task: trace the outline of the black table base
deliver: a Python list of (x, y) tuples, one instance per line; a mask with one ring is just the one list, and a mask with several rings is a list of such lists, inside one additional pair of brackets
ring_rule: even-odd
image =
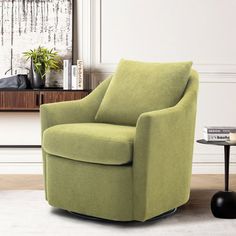
[(234, 192), (224, 191), (220, 191), (213, 195), (211, 202), (211, 210), (214, 216), (218, 218), (231, 219), (235, 219), (236, 217), (236, 193)]
[(215, 145), (224, 146), (224, 151), (225, 171), (225, 189), (224, 191), (220, 191), (214, 194), (211, 200), (211, 210), (213, 215), (218, 218), (229, 219), (236, 219), (236, 192), (230, 191), (229, 190), (229, 173), (230, 153), (230, 146), (236, 146), (236, 144), (231, 144), (227, 142), (219, 141), (220, 142), (214, 141), (197, 140), (198, 143)]

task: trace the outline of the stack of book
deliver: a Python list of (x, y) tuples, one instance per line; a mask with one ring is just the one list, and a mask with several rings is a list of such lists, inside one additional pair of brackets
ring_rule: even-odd
[(63, 89), (68, 90), (68, 89), (77, 90), (83, 90), (88, 89), (88, 83), (86, 83), (85, 78), (84, 80), (83, 65), (83, 61), (81, 60), (77, 60), (77, 65), (72, 65), (71, 60), (63, 60)]
[(230, 135), (230, 132), (236, 132), (236, 127), (226, 127), (210, 126), (206, 126), (208, 127), (204, 127), (203, 133), (205, 141), (225, 141), (229, 140)]

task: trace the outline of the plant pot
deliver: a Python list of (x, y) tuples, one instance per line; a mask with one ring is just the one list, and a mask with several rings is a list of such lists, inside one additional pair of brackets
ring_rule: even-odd
[(45, 80), (42, 78), (41, 74), (42, 74), (44, 74), (43, 70), (40, 75), (39, 73), (36, 72), (35, 67), (33, 62), (31, 62), (31, 68), (32, 74), (31, 83), (31, 87), (34, 89), (38, 89), (44, 87), (45, 83)]
[(63, 87), (63, 74), (61, 70), (60, 71), (52, 70), (46, 73), (45, 83), (45, 87), (55, 87), (55, 88), (59, 87)]

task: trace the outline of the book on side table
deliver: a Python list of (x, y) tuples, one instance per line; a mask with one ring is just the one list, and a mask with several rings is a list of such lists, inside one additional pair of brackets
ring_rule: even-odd
[(236, 127), (230, 126), (206, 126), (205, 128), (204, 126), (203, 133), (204, 139), (207, 141), (228, 141), (230, 138), (230, 133), (236, 133)]

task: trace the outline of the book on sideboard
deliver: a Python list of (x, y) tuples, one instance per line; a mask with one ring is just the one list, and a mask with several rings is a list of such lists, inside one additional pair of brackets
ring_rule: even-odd
[(81, 60), (77, 60), (77, 64), (76, 65), (72, 65), (69, 60), (64, 60), (63, 63), (63, 87), (64, 89), (81, 90), (85, 90), (89, 88), (89, 86), (88, 82), (85, 78), (84, 73), (84, 68), (83, 61)]
[(63, 89), (67, 90), (70, 89), (71, 89), (71, 67), (72, 63), (71, 60), (63, 60)]

